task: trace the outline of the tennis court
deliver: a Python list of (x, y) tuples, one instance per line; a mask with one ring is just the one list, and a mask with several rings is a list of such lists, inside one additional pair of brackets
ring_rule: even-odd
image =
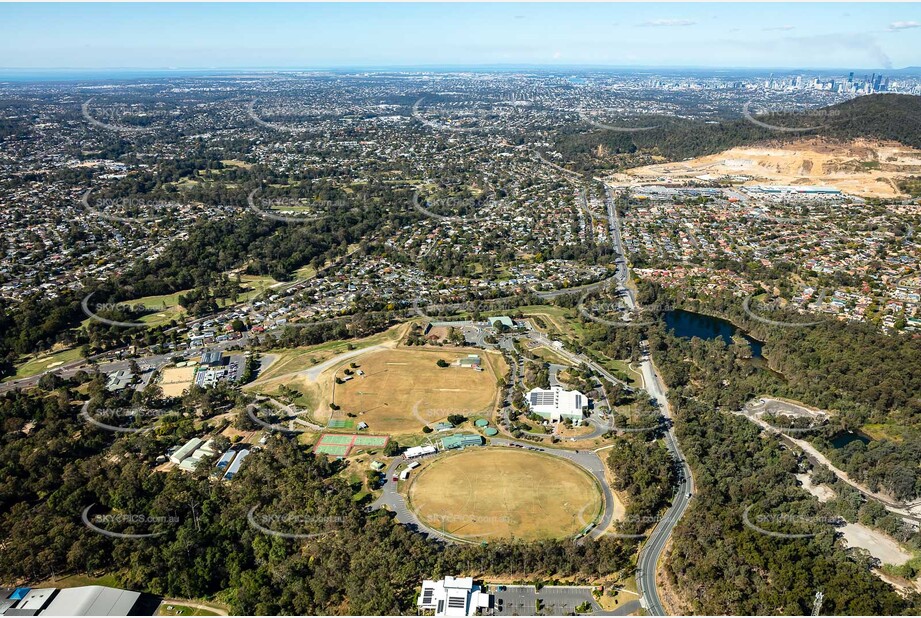
[(317, 442), (314, 448), (314, 452), (325, 454), (336, 457), (347, 457), (354, 449), (379, 448), (386, 446), (390, 436), (346, 434), (323, 434)]
[(331, 429), (350, 429), (354, 427), (354, 421), (350, 420), (329, 420), (327, 427)]

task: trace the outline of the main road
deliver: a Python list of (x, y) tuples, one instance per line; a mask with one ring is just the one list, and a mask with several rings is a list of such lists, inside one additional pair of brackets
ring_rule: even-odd
[[(640, 602), (649, 615), (667, 615), (656, 586), (657, 566), (665, 547), (675, 527), (687, 508), (694, 490), (692, 473), (679, 447), (672, 425), (672, 414), (664, 386), (648, 352), (648, 342), (644, 340), (641, 344), (643, 355), (641, 366), (645, 389), (657, 403), (663, 414), (668, 420), (665, 436), (666, 446), (680, 466), (679, 481), (676, 495), (670, 507), (655, 527), (641, 548), (637, 563), (637, 583), (640, 594)], [(619, 218), (614, 201), (613, 190), (605, 183), (606, 200), (611, 236), (623, 262), (623, 274), (619, 282), (629, 309), (635, 310), (637, 306), (635, 296), (629, 285), (630, 276), (622, 241)]]

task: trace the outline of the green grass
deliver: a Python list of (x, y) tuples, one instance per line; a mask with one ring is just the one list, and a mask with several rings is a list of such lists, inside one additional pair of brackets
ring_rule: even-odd
[(7, 379), (17, 379), (29, 377), (39, 374), (49, 368), (48, 365), (54, 363), (66, 363), (81, 359), (79, 347), (50, 354), (41, 355), (30, 359), (18, 366), (15, 375)]
[(879, 424), (868, 424), (861, 427), (860, 430), (868, 435), (875, 440), (882, 440), (884, 439), (896, 442), (901, 442), (904, 438), (905, 431), (903, 427), (887, 423), (885, 424), (881, 423)]
[(534, 355), (543, 360), (550, 363), (569, 366), (574, 364), (550, 348), (544, 346), (540, 346), (530, 350)]
[(40, 587), (69, 588), (93, 585), (112, 587), (120, 587), (119, 582), (115, 574), (108, 574), (96, 577), (86, 574), (75, 574), (60, 579), (44, 581), (39, 584)]
[(620, 373), (628, 376), (634, 384), (642, 385), (642, 377), (641, 373), (629, 367), (628, 362), (619, 360), (607, 359), (602, 363), (604, 367), (616, 374)]

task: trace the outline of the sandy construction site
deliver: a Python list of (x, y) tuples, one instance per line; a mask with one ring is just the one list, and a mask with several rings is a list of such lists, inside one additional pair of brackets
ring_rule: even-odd
[(616, 183), (645, 183), (684, 182), (693, 179), (711, 180), (730, 179), (744, 185), (808, 185), (832, 187), (856, 196), (889, 198), (901, 196), (896, 182), (902, 177), (921, 174), (921, 151), (903, 146), (893, 142), (885, 143), (856, 140), (848, 143), (834, 142), (818, 138), (811, 138), (777, 146), (738, 147), (719, 153), (685, 161), (659, 164), (631, 169), (611, 179)]

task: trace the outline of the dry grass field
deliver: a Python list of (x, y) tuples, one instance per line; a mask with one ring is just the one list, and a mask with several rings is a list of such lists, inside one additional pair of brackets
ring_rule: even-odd
[(416, 514), (431, 527), (459, 537), (473, 540), (514, 539), (525, 540), (569, 537), (579, 532), (587, 521), (592, 521), (602, 508), (602, 497), (596, 482), (588, 473), (569, 461), (549, 455), (516, 449), (488, 448), (473, 448), (435, 460), (423, 467), (412, 481), (408, 491), (409, 503)]
[[(333, 417), (345, 419), (348, 413), (356, 415), (351, 420), (368, 423), (370, 432), (390, 434), (418, 433), (424, 425), (445, 419), (449, 414), (480, 415), (489, 416), (498, 395), (497, 379), (506, 372), (505, 364), (499, 355), (466, 348), (397, 348), (380, 350), (352, 358), (327, 370), (320, 378), (324, 395), (331, 394), (333, 401), (341, 408)], [(484, 371), (459, 366), (437, 367), (439, 358), (451, 363), (471, 353), (479, 354)], [(364, 374), (341, 384), (334, 384), (335, 377), (342, 377), (352, 361)]]
[(185, 367), (169, 367), (162, 370), (159, 385), (163, 392), (164, 396), (171, 397), (180, 396), (188, 388), (192, 385), (194, 379), (195, 369), (194, 365)]

